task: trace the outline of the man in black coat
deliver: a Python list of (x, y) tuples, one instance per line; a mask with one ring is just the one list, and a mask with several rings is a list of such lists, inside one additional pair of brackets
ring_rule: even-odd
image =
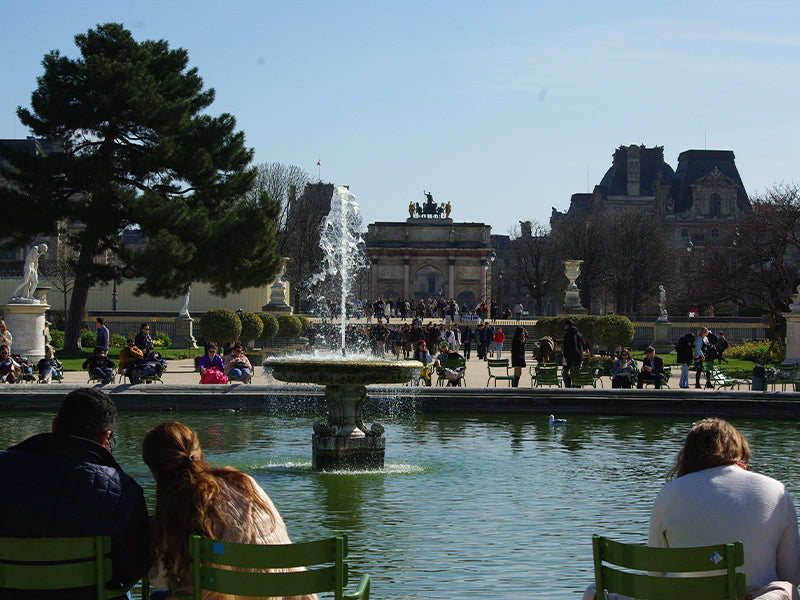
[(564, 324), (565, 332), (562, 347), (562, 353), (564, 364), (562, 375), (565, 387), (572, 387), (571, 373), (571, 369), (580, 367), (582, 363), (584, 350), (583, 341), (583, 337), (571, 320), (567, 320)]
[(637, 376), (637, 388), (642, 390), (644, 383), (649, 382), (655, 383), (655, 389), (660, 389), (663, 380), (664, 370), (663, 360), (655, 355), (655, 349), (650, 345), (645, 351), (645, 357), (643, 360), (641, 368)]
[[(99, 535), (111, 535), (112, 586), (117, 589), (121, 584), (135, 582), (146, 573), (150, 565), (149, 519), (142, 488), (124, 472), (111, 453), (116, 422), (116, 407), (106, 394), (94, 388), (76, 389), (66, 396), (52, 425), (52, 432), (36, 435), (0, 453), (0, 478), (3, 482), (3, 492), (0, 496), (0, 536), (17, 537), (81, 537)], [(0, 590), (0, 599), (84, 599), (97, 598), (94, 587), (43, 593), (36, 592), (24, 593)]]

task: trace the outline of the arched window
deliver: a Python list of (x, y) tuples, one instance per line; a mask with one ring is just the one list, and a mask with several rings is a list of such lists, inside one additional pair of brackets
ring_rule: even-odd
[(681, 228), (680, 234), (681, 240), (685, 241), (688, 240), (689, 236), (688, 230), (687, 228), (683, 228), (682, 230)]
[(709, 201), (709, 212), (710, 216), (717, 217), (721, 216), (722, 212), (722, 200), (719, 194), (715, 193), (710, 196)]

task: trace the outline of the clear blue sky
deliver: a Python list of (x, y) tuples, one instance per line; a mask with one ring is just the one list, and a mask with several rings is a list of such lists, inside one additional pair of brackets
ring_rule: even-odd
[(603, 177), (615, 148), (623, 144), (663, 145), (667, 162), (675, 168), (679, 152), (694, 148), (733, 150), (743, 182), (751, 196), (777, 181), (796, 181), (800, 155), (800, 1), (653, 2), (629, 1), (341, 1), (95, 1), (0, 0), (0, 139), (29, 135), (14, 115), (17, 105), (28, 106), (43, 55), (54, 48), (75, 58), (74, 36), (104, 22), (122, 22), (139, 39), (166, 39), (172, 47), (184, 47), (207, 85), (217, 91), (210, 113), (232, 112), (258, 162), (279, 162), (303, 167), (316, 179), (352, 187), (366, 222), (404, 220), (409, 201), (424, 201), (423, 190), (431, 191), (437, 202), (451, 201), (454, 220), (490, 223), (494, 233), (506, 233), (519, 220), (548, 221), (551, 208), (567, 209), (571, 193), (587, 191)]

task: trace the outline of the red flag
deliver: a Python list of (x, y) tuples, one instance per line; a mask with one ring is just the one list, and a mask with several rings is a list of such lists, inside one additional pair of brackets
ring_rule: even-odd
[(321, 161), (319, 160), (318, 159), (317, 166), (321, 166)]

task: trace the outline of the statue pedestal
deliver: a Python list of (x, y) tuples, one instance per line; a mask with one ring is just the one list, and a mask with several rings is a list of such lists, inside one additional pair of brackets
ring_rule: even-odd
[(172, 342), (172, 348), (184, 349), (191, 348), (197, 348), (196, 340), (193, 336), (193, 319), (190, 317), (184, 317), (180, 316), (175, 319), (176, 331), (176, 335)]
[(44, 355), (46, 321), (45, 314), (50, 305), (26, 298), (18, 300), (12, 299), (9, 303), (2, 306), (6, 326), (13, 336), (11, 352), (26, 357), (34, 366)]
[(784, 362), (794, 364), (800, 363), (800, 313), (791, 312), (782, 314), (786, 320), (787, 329), (786, 332), (786, 354)]
[(659, 318), (654, 325), (654, 338), (652, 345), (657, 354), (668, 354), (674, 351), (675, 347), (671, 339), (671, 331), (672, 325), (668, 320)]

